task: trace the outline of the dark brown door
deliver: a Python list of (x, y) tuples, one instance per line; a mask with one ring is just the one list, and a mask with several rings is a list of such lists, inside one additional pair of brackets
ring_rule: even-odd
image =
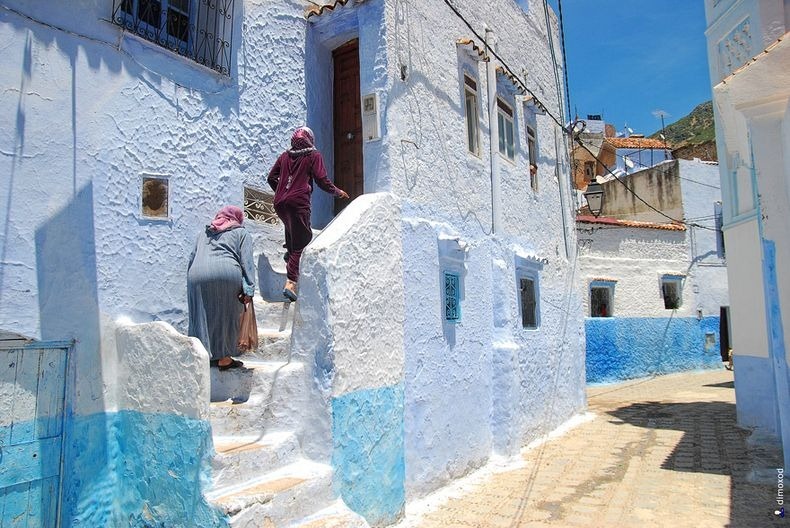
[[(358, 40), (353, 40), (333, 50), (334, 72), (334, 94), (333, 98), (334, 110), (334, 169), (335, 185), (347, 192), (352, 200), (363, 193), (362, 129), (360, 95), (360, 69), (358, 49)], [(334, 211), (337, 215), (350, 201), (336, 198)]]

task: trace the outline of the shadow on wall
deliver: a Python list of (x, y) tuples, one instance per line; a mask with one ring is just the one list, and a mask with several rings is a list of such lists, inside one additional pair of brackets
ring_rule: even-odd
[[(63, 474), (64, 484), (62, 519), (66, 527), (80, 515), (90, 515), (84, 519), (95, 526), (103, 525), (105, 518), (92, 516), (94, 512), (109, 512), (112, 498), (109, 487), (106, 420), (104, 412), (96, 259), (94, 233), (93, 186), (89, 183), (79, 191), (67, 205), (36, 230), (35, 236), (39, 308), (42, 340), (76, 339), (76, 343), (70, 359), (66, 393), (66, 420)], [(90, 409), (80, 409), (80, 402), (89, 402)]]
[[(729, 504), (730, 526), (773, 526), (778, 518), (774, 515), (777, 480), (776, 469), (782, 467), (782, 456), (780, 445), (753, 441), (749, 439), (750, 432), (736, 426), (736, 413), (735, 404), (721, 401), (682, 403), (648, 402), (631, 404), (608, 412), (615, 418), (628, 425), (657, 430), (679, 430), (684, 434), (661, 464), (661, 470), (711, 474), (729, 477), (730, 493)], [(644, 451), (662, 450), (667, 448), (657, 444), (635, 442), (623, 451), (623, 456), (637, 457), (641, 460), (649, 460), (649, 456), (642, 456)], [(723, 506), (722, 514), (726, 514), (727, 507)], [(734, 390), (729, 387), (721, 387), (722, 390)], [(722, 495), (727, 491), (720, 489)]]

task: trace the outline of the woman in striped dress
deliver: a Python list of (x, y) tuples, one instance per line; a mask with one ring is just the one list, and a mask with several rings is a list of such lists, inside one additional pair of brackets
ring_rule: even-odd
[(196, 337), (202, 342), (212, 359), (212, 364), (216, 364), (220, 370), (242, 367), (243, 363), (232, 358), (237, 349), (240, 316), (245, 302), (249, 302), (254, 294), (255, 272), (251, 237), (243, 225), (243, 211), (237, 206), (226, 206), (219, 211), (212, 222), (199, 234), (189, 261), (187, 278), (189, 323), (188, 335)]

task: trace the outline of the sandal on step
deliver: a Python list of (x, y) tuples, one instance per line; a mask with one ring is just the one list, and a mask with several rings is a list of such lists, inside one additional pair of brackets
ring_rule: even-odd
[(219, 365), (218, 363), (218, 370), (223, 371), (225, 371), (231, 369), (242, 368), (244, 365), (242, 361), (234, 359), (232, 359), (231, 363), (230, 363), (226, 365)]

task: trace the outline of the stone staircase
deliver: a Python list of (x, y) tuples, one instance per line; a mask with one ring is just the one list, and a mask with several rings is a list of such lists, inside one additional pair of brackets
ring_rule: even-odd
[(309, 402), (310, 380), (305, 364), (290, 358), (290, 344), (294, 307), (291, 303), (266, 301), (256, 295), (255, 306), (259, 329), (259, 349), (242, 356), (246, 368), (221, 372), (215, 368), (211, 368), (211, 423), (216, 454), (212, 464), (213, 486), (206, 495), (208, 499), (228, 516), (233, 528), (320, 527), (355, 528), (369, 527), (365, 520), (348, 509), (333, 489), (333, 468), (328, 464), (308, 459), (302, 454), (300, 434), (305, 430), (302, 411)]

